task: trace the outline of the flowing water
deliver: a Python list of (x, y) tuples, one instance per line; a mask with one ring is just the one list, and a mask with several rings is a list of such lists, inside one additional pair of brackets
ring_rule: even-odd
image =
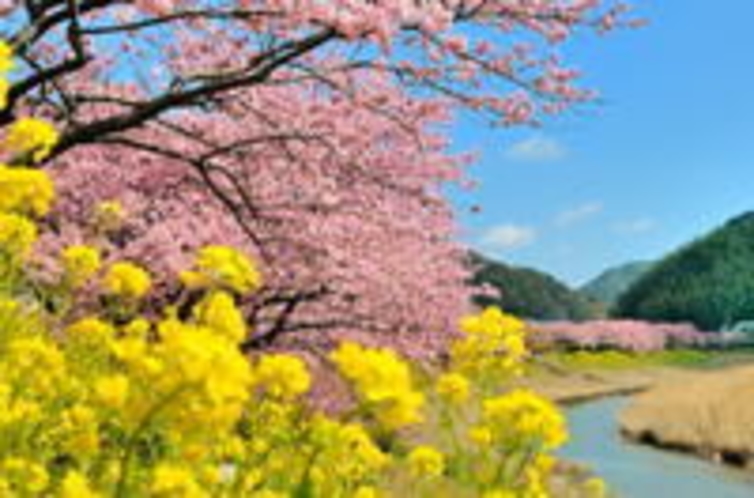
[(618, 425), (618, 414), (628, 401), (628, 398), (609, 398), (570, 408), (568, 414), (572, 439), (560, 454), (569, 460), (586, 464), (608, 483), (612, 491), (622, 498), (754, 498), (754, 476), (738, 471), (724, 468), (695, 458), (627, 443), (620, 437)]

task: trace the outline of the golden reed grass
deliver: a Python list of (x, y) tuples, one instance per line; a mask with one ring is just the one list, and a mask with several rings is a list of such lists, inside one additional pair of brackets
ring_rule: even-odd
[(664, 383), (649, 391), (636, 397), (634, 401), (621, 415), (621, 426), (624, 434), (633, 439), (663, 447), (688, 452), (734, 465), (754, 468), (754, 366), (746, 366), (714, 372), (704, 372), (684, 377), (676, 381)]

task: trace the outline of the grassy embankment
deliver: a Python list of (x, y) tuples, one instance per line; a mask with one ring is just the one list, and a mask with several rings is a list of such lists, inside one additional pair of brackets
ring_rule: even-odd
[(648, 390), (656, 385), (685, 378), (701, 370), (718, 368), (744, 361), (754, 361), (754, 355), (738, 353), (715, 353), (690, 350), (673, 350), (644, 353), (628, 353), (612, 351), (598, 352), (551, 353), (536, 357), (522, 383), (533, 388), (561, 404), (573, 404), (611, 395), (632, 394)]
[(698, 373), (681, 381), (664, 383), (649, 391), (638, 396), (622, 415), (620, 422), (623, 433), (635, 440), (660, 447), (689, 453), (719, 462), (754, 470), (754, 395), (754, 366), (748, 365), (719, 371)]
[(709, 352), (686, 350), (677, 350), (638, 354), (611, 352), (592, 353), (586, 352), (550, 354), (539, 357), (523, 382), (562, 404), (577, 403), (611, 395), (636, 394), (634, 401), (621, 416), (620, 425), (625, 435), (634, 440), (664, 448), (690, 453), (713, 460), (742, 467), (754, 468), (754, 351)]

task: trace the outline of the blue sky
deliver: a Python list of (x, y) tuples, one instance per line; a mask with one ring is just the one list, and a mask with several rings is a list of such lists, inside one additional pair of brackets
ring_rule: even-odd
[[(453, 193), (467, 242), (486, 253), (512, 263), (544, 269), (571, 284), (580, 284), (608, 267), (630, 261), (657, 258), (717, 226), (730, 217), (754, 208), (754, 28), (754, 0), (635, 0), (634, 5), (651, 23), (643, 29), (616, 33), (605, 38), (584, 35), (563, 50), (565, 56), (586, 73), (586, 82), (600, 91), (604, 101), (549, 122), (542, 129), (490, 130), (479, 120), (464, 116), (453, 129), (454, 149), (478, 151), (480, 158), (469, 173), (482, 184), (472, 193)], [(482, 213), (472, 215), (469, 206), (480, 204)]]

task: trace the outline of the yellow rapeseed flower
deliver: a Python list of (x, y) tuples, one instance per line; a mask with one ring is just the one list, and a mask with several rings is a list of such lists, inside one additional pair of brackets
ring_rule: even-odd
[[(169, 394), (178, 391), (183, 394), (177, 401), (171, 417), (186, 431), (191, 430), (215, 432), (225, 430), (236, 424), (248, 401), (253, 378), (251, 366), (236, 344), (205, 327), (183, 323), (173, 318), (165, 320), (158, 325), (159, 341), (151, 349), (161, 369), (151, 381), (155, 392)], [(129, 361), (137, 368), (142, 368), (137, 358)], [(115, 353), (122, 357), (122, 351)]]
[(501, 489), (493, 489), (495, 490), (485, 491), (481, 498), (520, 498), (522, 494), (511, 490)]
[(480, 314), (463, 317), (459, 326), (464, 333), (472, 335), (477, 334), (495, 334), (500, 335), (506, 332), (519, 332), (524, 331), (526, 327), (524, 322), (512, 315), (504, 313), (501, 309), (495, 306), (491, 306), (483, 310)]
[(4, 78), (0, 76), (0, 111), (4, 110), (8, 104), (8, 96), (10, 89), (10, 83)]
[(34, 162), (39, 162), (47, 158), (58, 141), (59, 137), (55, 128), (50, 124), (45, 121), (34, 118), (27, 118), (17, 119), (10, 127), (3, 144), (6, 149), (16, 154), (29, 155)]
[(436, 390), (439, 396), (445, 401), (454, 405), (460, 405), (464, 403), (468, 400), (470, 393), (470, 381), (464, 376), (457, 373), (448, 373), (440, 376), (437, 381), (436, 386)]
[(193, 309), (195, 319), (198, 323), (214, 330), (231, 341), (237, 343), (242, 342), (246, 336), (246, 324), (245, 319), (239, 308), (236, 306), (234, 298), (229, 293), (222, 291), (213, 291), (203, 298), (203, 300)]
[(60, 487), (59, 498), (96, 498), (102, 495), (92, 490), (90, 485), (86, 476), (76, 471), (69, 471), (63, 480)]
[(8, 380), (12, 379), (32, 390), (38, 395), (54, 395), (56, 391), (66, 374), (66, 365), (65, 358), (62, 353), (53, 342), (40, 335), (33, 335), (28, 337), (18, 338), (9, 343), (4, 353), (8, 355), (3, 376)]
[(96, 317), (87, 317), (79, 320), (66, 328), (66, 336), (76, 344), (100, 348), (109, 346), (115, 337), (115, 328), (110, 324)]
[(409, 453), (407, 460), (409, 472), (415, 477), (437, 477), (443, 474), (445, 467), (445, 459), (443, 454), (433, 447), (427, 446), (418, 446)]
[(353, 386), (359, 399), (383, 427), (389, 430), (393, 430), (422, 421), (423, 417), (421, 412), (424, 402), (424, 396), (413, 388), (409, 365), (400, 359), (394, 351), (387, 349), (368, 349), (354, 343), (345, 342), (330, 357), (341, 373)]
[[(0, 428), (6, 431), (8, 427), (18, 422), (31, 423), (35, 423), (40, 415), (42, 415), (39, 404), (33, 401), (27, 401), (19, 398), (13, 394), (14, 388), (5, 381), (0, 384)], [(0, 496), (3, 496), (1, 492)]]
[(274, 398), (292, 399), (305, 393), (310, 389), (311, 379), (305, 363), (299, 358), (294, 356), (281, 354), (270, 354), (262, 356), (253, 371), (254, 386)]
[(349, 449), (353, 458), (361, 465), (372, 471), (384, 468), (390, 461), (389, 456), (385, 453), (377, 446), (363, 426), (356, 424), (348, 424), (341, 427), (339, 434), (339, 438), (345, 443), (344, 446)]
[(0, 40), (0, 73), (6, 73), (10, 71), (14, 66), (14, 55), (12, 47), (4, 40)]
[(518, 389), (504, 395), (485, 400), (483, 404), (483, 418), (486, 424), (492, 431), (494, 440), (507, 447), (522, 445), (528, 446), (532, 444), (538, 445), (542, 450), (549, 451), (557, 448), (567, 441), (568, 435), (565, 418), (555, 405), (548, 400), (526, 389)]
[(140, 317), (131, 321), (124, 326), (123, 326), (121, 330), (124, 336), (128, 338), (142, 339), (146, 339), (151, 329), (151, 323), (145, 318)]
[(64, 435), (62, 439), (62, 447), (72, 454), (83, 456), (94, 456), (98, 451), (100, 447), (99, 426), (99, 419), (95, 410), (89, 406), (79, 403), (63, 411), (58, 418), (59, 422), (59, 428)]
[(40, 170), (18, 167), (10, 167), (0, 164), (0, 211), (35, 216), (45, 216), (49, 211), (55, 196), (54, 185), (48, 174)]
[(151, 495), (157, 498), (200, 498), (209, 497), (209, 494), (204, 491), (194, 477), (193, 473), (189, 470), (179, 466), (164, 463), (155, 468), (150, 489)]
[(20, 496), (40, 496), (47, 487), (49, 483), (49, 476), (45, 468), (39, 464), (35, 462), (21, 458), (13, 457), (8, 457), (0, 463), (0, 475), (18, 491), (20, 491)]
[(127, 262), (120, 262), (112, 265), (105, 276), (104, 285), (107, 292), (111, 295), (127, 299), (139, 299), (145, 296), (149, 291), (151, 287), (151, 279), (149, 274), (142, 268), (134, 264)]
[(0, 251), (13, 258), (18, 260), (25, 259), (30, 253), (33, 246), (37, 239), (37, 226), (27, 218), (19, 215), (0, 212)]
[(129, 388), (129, 380), (127, 376), (123, 375), (114, 375), (112, 376), (102, 377), (95, 382), (94, 391), (97, 400), (105, 406), (112, 409), (119, 410), (125, 405), (128, 396)]
[(208, 246), (199, 250), (193, 269), (181, 273), (180, 278), (184, 285), (190, 288), (218, 288), (225, 289), (242, 294), (246, 294), (255, 290), (261, 286), (261, 275), (252, 261), (246, 255), (231, 247), (219, 246)]
[(379, 448), (365, 428), (361, 425), (356, 423), (345, 424), (317, 413), (312, 419), (309, 425), (310, 439), (319, 455), (318, 462), (328, 466), (337, 461), (337, 465), (325, 472), (325, 479), (336, 483), (338, 479), (346, 479), (352, 482), (362, 482), (369, 481), (383, 471), (390, 462), (390, 456)]
[(379, 494), (376, 488), (371, 486), (360, 486), (354, 493), (352, 498), (378, 498)]
[(527, 353), (525, 342), (526, 325), (516, 317), (503, 313), (498, 307), (489, 307), (479, 314), (466, 317), (461, 320), (460, 327), (465, 335), (462, 339), (454, 343), (450, 349), (454, 367), (461, 372), (478, 379), (483, 378), (491, 378), (497, 382), (501, 376), (518, 375), (521, 371), (522, 365)]
[(8, 103), (7, 101), (8, 93), (10, 89), (10, 84), (5, 74), (13, 68), (14, 64), (12, 48), (4, 41), (0, 39), (0, 111), (6, 108)]
[(61, 258), (66, 280), (74, 287), (78, 287), (82, 285), (92, 278), (99, 270), (101, 266), (101, 258), (98, 249), (89, 246), (79, 245), (75, 245), (66, 248), (63, 252)]
[(488, 427), (482, 426), (475, 426), (469, 429), (468, 434), (469, 439), (477, 445), (484, 448), (490, 446), (493, 442), (493, 438), (492, 431)]

